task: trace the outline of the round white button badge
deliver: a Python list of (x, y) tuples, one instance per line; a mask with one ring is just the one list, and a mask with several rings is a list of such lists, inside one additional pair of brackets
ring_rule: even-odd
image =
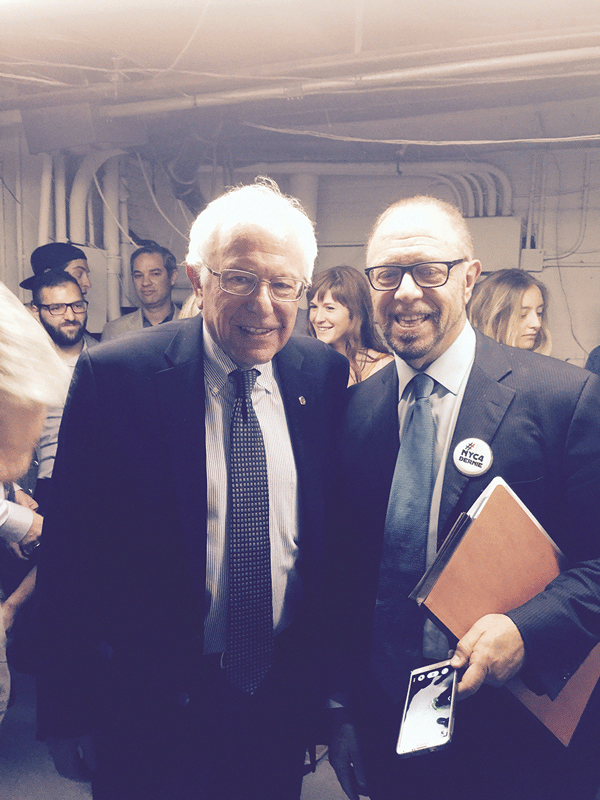
[(473, 438), (464, 440), (455, 447), (453, 455), (453, 460), (456, 467), (462, 474), (472, 477), (485, 474), (492, 465), (493, 457), (491, 449), (487, 443), (480, 439)]

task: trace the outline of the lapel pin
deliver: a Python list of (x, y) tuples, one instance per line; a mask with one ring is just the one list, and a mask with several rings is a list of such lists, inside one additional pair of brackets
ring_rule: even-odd
[(301, 405), (306, 405), (306, 399), (302, 396), (301, 396), (298, 398)]
[(488, 444), (480, 439), (472, 438), (461, 441), (455, 448), (453, 454), (453, 461), (458, 471), (467, 476), (472, 477), (485, 474), (491, 466), (493, 461), (493, 456), (492, 451)]

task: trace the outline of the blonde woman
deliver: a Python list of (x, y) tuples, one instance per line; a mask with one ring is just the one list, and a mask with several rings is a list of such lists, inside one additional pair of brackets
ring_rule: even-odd
[(519, 269), (504, 269), (491, 274), (475, 286), (471, 300), (467, 308), (469, 318), (474, 327), (499, 342), (546, 355), (551, 353), (551, 338), (547, 322), (547, 314), (549, 295), (546, 286), (526, 272)]

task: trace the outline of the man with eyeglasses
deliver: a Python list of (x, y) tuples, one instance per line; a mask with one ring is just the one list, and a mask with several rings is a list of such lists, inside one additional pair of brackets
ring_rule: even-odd
[[(467, 227), (457, 208), (432, 198), (416, 197), (394, 203), (377, 221), (367, 246), (367, 270), (376, 315), (396, 361), (349, 390), (341, 455), (343, 492), (336, 557), (330, 584), (337, 616), (338, 682), (343, 693), (331, 713), (337, 729), (329, 757), (348, 796), (356, 800), (360, 789), (374, 800), (473, 798), (480, 800), (593, 800), (599, 783), (598, 686), (568, 749), (501, 686), (517, 673), (536, 692), (554, 699), (600, 638), (600, 381), (584, 370), (530, 352), (501, 345), (471, 329), (464, 312), (482, 265), (475, 257)], [(484, 615), (455, 646), (452, 665), (461, 670), (453, 742), (443, 750), (403, 759), (395, 752), (410, 669), (446, 659), (450, 643), (408, 597), (461, 512), (467, 511), (496, 475), (506, 480), (565, 553), (570, 567), (544, 591), (509, 613)], [(460, 456), (465, 449), (477, 455), (468, 468)]]
[[(88, 304), (77, 280), (64, 270), (48, 270), (37, 277), (32, 287), (33, 297), (32, 305), (39, 315), (39, 321), (50, 337), (57, 351), (72, 375), (79, 356), (85, 350), (98, 344), (97, 340), (86, 331)], [(64, 405), (49, 408), (41, 438), (36, 448), (35, 455), (38, 462), (37, 477), (34, 495), (42, 513), (46, 510), (57, 447), (59, 431)]]
[(322, 454), (334, 449), (333, 434), (348, 376), (348, 361), (314, 339), (290, 339), (300, 297), (310, 281), (317, 249), (312, 224), (298, 204), (266, 179), (218, 197), (199, 216), (191, 229), (187, 268), (203, 317), (165, 323), (100, 346), (80, 359), (63, 423), (39, 575), (41, 647), (38, 718), (41, 735), (48, 739), (58, 767), (67, 775), (80, 745), (89, 759), (92, 733), (98, 767), (93, 780), (94, 797), (122, 800), (298, 800), (306, 750), (316, 707), (326, 505), (333, 477)]

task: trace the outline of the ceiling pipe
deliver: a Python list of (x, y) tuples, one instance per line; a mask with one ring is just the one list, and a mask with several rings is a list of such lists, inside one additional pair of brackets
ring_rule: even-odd
[[(120, 278), (121, 290), (121, 305), (129, 305), (130, 301), (125, 287), (129, 285), (129, 258), (131, 250), (130, 247), (131, 242), (127, 240), (125, 235), (122, 234), (120, 247), (121, 263), (121, 274)], [(119, 218), (120, 228), (122, 232), (127, 232), (129, 228), (128, 206), (129, 192), (125, 181), (122, 176), (120, 181), (119, 202)]]
[(510, 70), (543, 68), (581, 62), (600, 61), (600, 46), (592, 47), (514, 55), (405, 68), (344, 78), (307, 80), (283, 84), (205, 93), (188, 96), (101, 106), (97, 109), (98, 116), (107, 119), (141, 115), (163, 114), (169, 112), (228, 105), (251, 101), (298, 98), (318, 95), (363, 92), (376, 88), (396, 88), (417, 81), (437, 80), (469, 76), (474, 77), (496, 73), (504, 75)]
[(79, 168), (72, 186), (69, 203), (70, 240), (78, 244), (86, 244), (86, 203), (92, 181), (98, 169), (109, 159), (119, 155), (123, 155), (125, 151), (118, 149), (94, 152), (86, 156)]
[[(403, 163), (399, 165), (387, 163), (337, 163), (303, 162), (257, 163), (236, 167), (236, 173), (266, 174), (283, 174), (369, 176), (397, 177), (397, 175), (434, 177), (452, 186), (461, 199), (460, 205), (465, 216), (473, 216), (476, 209), (481, 208), (481, 203), (476, 200), (470, 181), (477, 183), (483, 199), (483, 216), (510, 216), (512, 212), (512, 189), (509, 179), (499, 168), (484, 162), (449, 161), (445, 162)], [(210, 165), (205, 165), (200, 168), (201, 172), (211, 173), (214, 168)]]
[(119, 156), (107, 160), (104, 168), (103, 189), (104, 198), (103, 211), (104, 235), (104, 246), (107, 256), (107, 310), (108, 320), (113, 320), (120, 316), (120, 287), (121, 265), (119, 215)]
[[(330, 56), (299, 61), (260, 65), (244, 70), (244, 76), (221, 74), (191, 75), (179, 74), (139, 81), (105, 82), (82, 87), (76, 87), (0, 100), (0, 111), (27, 108), (39, 108), (57, 105), (105, 101), (125, 101), (155, 96), (157, 92), (194, 92), (201, 84), (232, 83), (247, 85), (249, 80), (280, 78), (299, 78), (303, 74), (324, 76), (328, 72), (343, 69), (354, 76), (359, 72), (371, 72), (382, 65), (407, 63), (411, 65), (417, 56), (420, 61), (433, 60), (442, 63), (458, 58), (467, 59), (492, 53), (505, 57), (508, 50), (560, 46), (566, 51), (577, 48), (580, 52), (599, 40), (600, 31), (586, 29), (566, 33), (562, 31), (549, 31), (543, 36), (516, 37), (494, 41), (479, 41), (428, 50), (407, 48), (401, 50)], [(357, 13), (364, 0), (357, 0)]]
[(40, 203), (38, 225), (38, 246), (48, 243), (50, 236), (50, 225), (52, 206), (53, 161), (51, 154), (42, 154), (42, 172), (40, 182)]
[(68, 236), (67, 231), (66, 190), (66, 167), (64, 154), (55, 155), (54, 164), (54, 195), (55, 217), (55, 241), (67, 241)]

